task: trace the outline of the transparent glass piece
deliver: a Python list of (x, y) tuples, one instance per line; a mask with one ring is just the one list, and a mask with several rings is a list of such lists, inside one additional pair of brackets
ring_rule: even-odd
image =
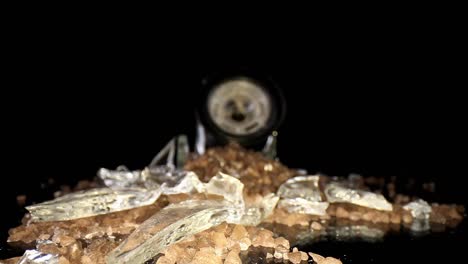
[(202, 184), (194, 173), (181, 170), (168, 166), (158, 166), (150, 168), (146, 168), (142, 171), (128, 171), (128, 169), (120, 167), (116, 170), (110, 170), (102, 168), (98, 171), (98, 175), (107, 187), (114, 189), (131, 188), (135, 187), (139, 188), (154, 189), (161, 187), (164, 194), (190, 193), (194, 191), (200, 191), (201, 186)]
[(150, 185), (148, 180), (139, 170), (135, 171), (130, 171), (124, 166), (120, 166), (115, 170), (110, 170), (103, 168), (99, 169), (97, 175), (103, 182), (107, 187), (114, 188), (142, 187), (157, 187)]
[(187, 135), (178, 135), (170, 140), (162, 150), (154, 157), (149, 166), (151, 168), (163, 165), (167, 166), (172, 167), (182, 168), (187, 160), (190, 151), (189, 147)]
[(182, 168), (185, 164), (188, 158), (190, 151), (187, 135), (180, 135), (175, 139), (177, 140), (176, 167), (178, 168)]
[(173, 167), (165, 165), (160, 165), (162, 166), (150, 167), (145, 168), (142, 172), (142, 177), (150, 181), (160, 184), (166, 183), (168, 185), (172, 187), (178, 184), (187, 173), (187, 171), (173, 168)]
[(157, 200), (161, 193), (161, 188), (150, 190), (139, 188), (126, 188), (120, 189), (98, 188), (89, 190), (72, 193), (53, 200), (25, 207), (31, 214), (33, 221), (61, 221), (74, 219), (116, 212), (152, 204)]
[(402, 208), (409, 211), (410, 211), (413, 217), (413, 221), (410, 227), (411, 230), (417, 232), (426, 231), (430, 229), (429, 219), (431, 214), (432, 210), (431, 206), (425, 201), (421, 199), (419, 199), (409, 203)]
[(272, 213), (278, 202), (279, 197), (273, 194), (269, 194), (264, 196), (260, 201), (247, 205), (244, 211), (244, 214), (241, 219), (240, 224), (245, 225), (255, 226), (259, 224)]
[(319, 187), (319, 175), (313, 175), (311, 176), (299, 176), (292, 178), (288, 180), (279, 187), (278, 191), (278, 195), (282, 198), (301, 198), (308, 201), (315, 202), (322, 202), (321, 193)]
[(262, 151), (265, 156), (271, 159), (275, 159), (277, 156), (277, 135), (278, 135), (277, 131), (273, 131), (271, 135), (269, 136), (268, 137), (265, 145)]
[(343, 186), (337, 183), (331, 183), (326, 186), (325, 190), (325, 194), (329, 203), (338, 203), (336, 202), (344, 203), (349, 203), (358, 205), (379, 210), (392, 211), (393, 207), (392, 204), (387, 201), (383, 195), (370, 192), (366, 191), (351, 189)]
[(175, 167), (174, 161), (174, 157), (176, 152), (176, 142), (175, 138), (172, 138), (158, 154), (154, 157), (149, 166), (151, 168), (156, 167), (162, 165), (166, 165), (171, 167)]
[(126, 263), (129, 264), (141, 264), (160, 253), (168, 246), (189, 236), (217, 225), (227, 220), (233, 209), (229, 204), (223, 201), (211, 200), (190, 200), (175, 204), (169, 205), (148, 219), (143, 223), (120, 245), (110, 253), (107, 258), (107, 263), (112, 264)]
[(211, 178), (209, 182), (205, 186), (205, 191), (208, 193), (219, 195), (224, 197), (225, 200), (232, 203), (237, 206), (244, 207), (243, 192), (244, 184), (238, 179), (226, 174), (219, 172), (218, 174)]
[(184, 176), (177, 181), (171, 180), (173, 181), (168, 181), (162, 184), (161, 189), (162, 187), (162, 194), (168, 195), (175, 194), (184, 193), (203, 192), (204, 188), (204, 184), (201, 182), (196, 174), (192, 172), (187, 172)]
[(424, 219), (428, 219), (432, 210), (430, 205), (425, 201), (421, 199), (419, 199), (409, 203), (402, 208), (409, 211), (410, 211), (413, 217), (413, 218)]
[(234, 211), (235, 213), (230, 215), (228, 221), (234, 223), (238, 223), (244, 213), (245, 207), (243, 196), (243, 192), (244, 184), (239, 180), (229, 175), (219, 172), (218, 174), (211, 178), (209, 182), (204, 185), (204, 191), (207, 193), (223, 196), (225, 201), (231, 204), (236, 210)]
[(326, 210), (330, 204), (327, 202), (320, 202), (312, 201), (302, 198), (286, 198), (288, 199), (283, 199), (278, 203), (278, 207), (286, 209), (290, 213), (297, 213), (304, 214), (317, 215), (322, 216), (327, 214)]
[(26, 250), (25, 252), (18, 262), (18, 264), (58, 264), (58, 255), (52, 254), (48, 254), (35, 250)]
[(201, 155), (205, 153), (207, 143), (206, 142), (206, 133), (205, 129), (199, 118), (198, 114), (196, 118), (197, 119), (196, 126), (196, 134), (195, 149), (197, 154)]

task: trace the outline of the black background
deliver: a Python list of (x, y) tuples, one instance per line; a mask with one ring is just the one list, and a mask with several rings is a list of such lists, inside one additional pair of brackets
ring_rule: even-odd
[[(193, 143), (195, 122), (194, 109), (201, 81), (208, 74), (231, 67), (241, 67), (263, 72), (268, 75), (282, 88), (288, 107), (287, 118), (279, 130), (278, 152), (281, 161), (291, 167), (298, 167), (331, 175), (361, 174), (365, 176), (396, 176), (403, 181), (412, 177), (421, 182), (435, 181), (439, 202), (466, 203), (465, 185), (461, 183), (466, 174), (463, 161), (466, 156), (464, 129), (466, 118), (463, 109), (466, 103), (460, 91), (466, 81), (462, 79), (463, 73), (457, 62), (459, 54), (449, 45), (441, 47), (424, 43), (411, 44), (406, 42), (390, 43), (384, 46), (379, 42), (353, 46), (337, 43), (322, 43), (327, 49), (297, 44), (270, 46), (274, 40), (258, 43), (243, 43), (242, 47), (217, 45), (230, 41), (226, 39), (199, 45), (182, 42), (154, 47), (117, 44), (68, 38), (61, 42), (44, 45), (19, 44), (18, 58), (10, 64), (12, 81), (2, 97), (4, 167), (2, 188), (3, 204), (8, 213), (3, 215), (2, 241), (6, 239), (6, 229), (16, 225), (19, 218), (16, 195), (28, 194), (28, 203), (51, 197), (53, 188), (65, 183), (72, 184), (81, 179), (91, 179), (100, 167), (113, 168), (124, 163), (131, 169), (143, 168), (173, 135), (187, 133)], [(397, 260), (396, 252), (403, 250), (408, 258), (419, 256), (426, 261), (435, 259), (426, 252), (439, 251), (438, 255), (454, 254), (453, 259), (460, 257), (461, 253), (439, 249), (440, 244), (454, 245), (466, 236), (417, 240), (413, 247), (427, 247), (412, 255), (409, 250), (414, 244), (394, 242), (372, 246), (381, 249), (368, 252), (357, 245), (354, 258), (347, 245), (333, 248), (326, 253), (342, 256), (346, 251), (348, 260), (381, 263), (385, 260)], [(56, 180), (52, 187), (42, 188), (50, 177)]]

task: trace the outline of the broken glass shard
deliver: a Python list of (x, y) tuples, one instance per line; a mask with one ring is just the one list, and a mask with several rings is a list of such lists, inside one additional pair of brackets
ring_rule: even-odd
[(102, 168), (98, 171), (98, 175), (107, 187), (114, 189), (131, 188), (145, 188), (150, 190), (153, 189), (162, 188), (162, 194), (192, 193), (192, 192), (196, 191), (200, 192), (203, 185), (195, 173), (172, 168), (169, 166), (158, 166), (151, 168), (146, 168), (142, 171), (129, 171), (124, 167), (120, 167), (116, 170), (110, 170)]
[(402, 208), (406, 210), (410, 211), (413, 217), (413, 221), (410, 228), (413, 231), (419, 232), (429, 230), (430, 228), (429, 220), (432, 209), (430, 205), (425, 201), (421, 199), (419, 199), (409, 203)]
[(307, 201), (318, 202), (322, 201), (321, 195), (319, 187), (319, 175), (314, 175), (312, 176), (299, 176), (292, 178), (288, 180), (279, 187), (278, 191), (278, 195), (282, 198), (301, 198), (307, 200)]
[(182, 168), (184, 165), (188, 157), (190, 149), (189, 148), (188, 140), (186, 135), (180, 135), (171, 139), (161, 151), (154, 157), (149, 166), (151, 168), (163, 165), (167, 166), (172, 167)]
[(185, 193), (202, 192), (204, 189), (204, 184), (201, 182), (196, 174), (192, 172), (186, 172), (184, 176), (177, 180), (174, 179), (170, 181), (167, 181), (161, 185), (162, 191), (163, 194), (168, 195), (174, 194)]
[(273, 131), (271, 135), (269, 136), (268, 137), (264, 147), (262, 151), (264, 155), (268, 158), (273, 159), (275, 159), (277, 155), (277, 135), (278, 135), (277, 131)]
[(429, 218), (430, 214), (432, 211), (431, 206), (425, 201), (421, 199), (419, 199), (409, 203), (402, 208), (409, 211), (410, 211), (414, 219), (415, 218), (422, 218), (424, 219)]
[(148, 184), (150, 183), (144, 175), (139, 170), (135, 171), (130, 171), (124, 166), (120, 166), (115, 170), (109, 170), (105, 168), (101, 168), (97, 174), (98, 176), (103, 182), (107, 187), (114, 188), (142, 187), (149, 187)]
[(52, 254), (48, 254), (35, 250), (26, 250), (25, 252), (18, 262), (18, 264), (58, 264), (58, 255)]
[(238, 179), (226, 174), (219, 172), (218, 174), (211, 178), (209, 182), (205, 186), (205, 192), (218, 195), (225, 197), (223, 198), (228, 201), (237, 206), (244, 207), (243, 192), (244, 184)]
[(365, 191), (347, 188), (343, 186), (338, 183), (331, 183), (326, 186), (325, 190), (325, 194), (327, 198), (330, 203), (349, 203), (358, 205), (379, 210), (390, 211), (393, 209), (392, 204), (387, 201), (383, 195)]
[(286, 209), (290, 213), (297, 213), (304, 214), (317, 215), (322, 216), (327, 214), (326, 211), (330, 203), (326, 202), (322, 202), (310, 201), (306, 199), (302, 198), (289, 198), (287, 199), (281, 199), (277, 207)]
[(187, 135), (180, 135), (176, 137), (177, 143), (177, 147), (176, 152), (177, 150), (176, 157), (176, 167), (178, 168), (182, 168), (185, 164), (188, 158), (190, 151)]
[(229, 217), (236, 209), (232, 208), (230, 204), (224, 201), (214, 200), (190, 200), (175, 204), (169, 205), (148, 219), (143, 223), (120, 245), (109, 254), (107, 258), (107, 263), (117, 264), (121, 263), (136, 264), (141, 264), (160, 253), (168, 246), (189, 236), (202, 231), (226, 221)]
[(260, 200), (248, 205), (247, 204), (245, 209), (244, 214), (241, 219), (240, 224), (244, 225), (255, 226), (259, 224), (272, 213), (278, 202), (279, 197), (273, 194), (269, 194), (265, 196)]
[(33, 221), (62, 221), (98, 215), (121, 211), (151, 204), (155, 202), (161, 194), (161, 188), (150, 190), (139, 188), (124, 188), (120, 189), (100, 188), (73, 193), (57, 198), (53, 200), (25, 207), (31, 214)]
[(285, 208), (289, 213), (296, 213), (318, 215), (325, 215), (329, 204), (328, 202), (322, 202), (321, 193), (319, 187), (319, 183), (320, 175), (310, 175), (308, 176), (298, 176), (290, 179), (283, 183), (278, 190), (278, 195), (282, 198), (277, 207)]

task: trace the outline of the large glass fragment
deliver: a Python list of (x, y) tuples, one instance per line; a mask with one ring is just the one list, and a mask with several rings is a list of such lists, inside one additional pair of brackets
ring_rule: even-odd
[(187, 172), (182, 176), (177, 178), (179, 179), (174, 178), (165, 182), (161, 186), (163, 194), (168, 195), (174, 194), (185, 193), (202, 192), (204, 189), (204, 184), (201, 182), (196, 174), (192, 172)]
[(269, 194), (263, 197), (262, 197), (260, 201), (256, 201), (253, 203), (246, 205), (244, 212), (244, 214), (241, 219), (240, 224), (245, 225), (255, 226), (259, 224), (272, 213), (278, 202), (279, 197), (273, 194)]
[(35, 250), (26, 250), (25, 252), (18, 262), (18, 264), (58, 264), (58, 255), (52, 254), (48, 254)]
[(225, 201), (229, 203), (235, 209), (229, 217), (228, 222), (233, 223), (238, 223), (243, 215), (245, 209), (245, 205), (243, 197), (243, 192), (244, 184), (239, 180), (233, 177), (223, 173), (219, 172), (218, 174), (211, 178), (209, 182), (204, 185), (204, 191), (207, 193), (223, 196)]
[(297, 213), (304, 214), (317, 215), (322, 216), (327, 214), (326, 211), (330, 203), (326, 202), (320, 202), (312, 201), (302, 198), (292, 198), (290, 199), (283, 199), (278, 202), (278, 207), (286, 209), (290, 213)]
[(331, 183), (326, 186), (325, 190), (325, 194), (327, 199), (330, 203), (349, 203), (358, 205), (379, 210), (388, 211), (392, 211), (393, 208), (391, 203), (388, 202), (383, 195), (361, 190), (352, 189), (344, 187), (338, 183)]
[(410, 211), (413, 217), (413, 221), (410, 227), (412, 231), (416, 231), (417, 232), (429, 230), (430, 228), (429, 220), (432, 209), (430, 205), (425, 201), (421, 199), (419, 199), (409, 203), (402, 208), (406, 210)]
[(322, 201), (319, 186), (319, 175), (314, 175), (312, 176), (299, 176), (292, 178), (288, 180), (279, 187), (278, 191), (278, 195), (282, 198), (302, 198), (311, 201), (319, 202)]
[(110, 188), (116, 189), (132, 187), (140, 187), (150, 189), (162, 188), (162, 193), (165, 194), (190, 193), (195, 191), (202, 192), (202, 184), (195, 173), (176, 169), (168, 166), (159, 166), (151, 168), (146, 168), (142, 171), (128, 171), (125, 167), (121, 166), (115, 170), (110, 170), (102, 168), (98, 171), (98, 175), (103, 181), (106, 186)]
[(243, 193), (244, 184), (240, 180), (233, 177), (229, 175), (219, 172), (218, 174), (211, 178), (209, 182), (205, 186), (205, 191), (208, 193), (220, 195), (224, 197), (224, 199), (230, 202), (234, 205), (242, 207), (244, 206)]
[(110, 170), (105, 168), (101, 168), (97, 174), (98, 176), (103, 182), (107, 187), (114, 188), (118, 188), (141, 187), (146, 188), (151, 187), (157, 187), (158, 184), (152, 185), (153, 182), (148, 179), (147, 175), (143, 175), (139, 170), (134, 171), (130, 171), (124, 166), (120, 166), (115, 170)]
[(278, 195), (282, 198), (278, 205), (278, 207), (286, 209), (289, 213), (296, 213), (316, 215), (325, 215), (329, 204), (328, 202), (322, 202), (321, 193), (319, 187), (319, 181), (320, 177), (316, 174), (311, 176), (298, 176), (290, 179), (281, 185), (278, 191)]
[(155, 256), (168, 246), (186, 237), (202, 231), (219, 224), (228, 219), (230, 215), (234, 214), (236, 209), (224, 201), (214, 200), (190, 200), (175, 204), (170, 205), (154, 215), (143, 223), (120, 245), (107, 256), (107, 263), (117, 264), (121, 263), (134, 264), (141, 264)]
[(74, 219), (115, 212), (152, 204), (156, 201), (161, 194), (161, 188), (150, 190), (139, 188), (125, 188), (119, 189), (99, 188), (72, 193), (53, 200), (25, 207), (31, 213), (32, 221), (61, 221)]

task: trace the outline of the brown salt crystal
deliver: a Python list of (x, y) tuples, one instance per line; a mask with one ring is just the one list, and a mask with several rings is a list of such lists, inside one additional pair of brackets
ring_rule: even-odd
[(39, 234), (38, 240), (49, 240), (51, 236), (50, 234), (41, 234), (40, 236)]
[(77, 262), (80, 259), (83, 252), (83, 250), (82, 245), (80, 241), (76, 241), (68, 246), (67, 247), (67, 252), (66, 256), (68, 259), (69, 260), (73, 262)]
[(299, 251), (297, 247), (294, 247), (292, 250), (292, 252), (298, 252)]
[(410, 213), (403, 213), (402, 218), (403, 222), (408, 224), (409, 223), (413, 222), (412, 221), (412, 217)]
[(389, 221), (389, 215), (387, 215), (387, 213), (380, 211), (375, 211), (374, 213), (374, 217), (370, 220), (374, 223), (388, 223)]
[(243, 251), (247, 250), (251, 245), (252, 244), (250, 239), (247, 237), (245, 237), (241, 239), (240, 238), (239, 243), (240, 249)]
[(300, 251), (301, 256), (301, 260), (303, 261), (307, 261), (308, 260), (308, 256), (307, 253)]
[(72, 237), (66, 235), (62, 235), (57, 238), (57, 242), (56, 243), (60, 244), (62, 246), (67, 246), (73, 244), (76, 240)]
[(186, 264), (191, 263), (191, 262), (197, 251), (195, 248), (187, 248), (183, 247), (184, 250), (183, 251), (178, 257), (177, 263), (180, 264)]
[(273, 256), (271, 253), (267, 252), (266, 255), (266, 259), (270, 259), (274, 257)]
[(195, 255), (192, 261), (193, 264), (222, 264), (222, 260), (220, 256), (218, 256), (213, 252), (215, 251), (200, 249)]
[(174, 246), (168, 247), (166, 248), (163, 253), (164, 255), (164, 261), (169, 261), (173, 263), (175, 263), (180, 256), (182, 255), (184, 250), (178, 245), (176, 244), (172, 245)]
[(223, 233), (219, 232), (212, 232), (211, 235), (211, 240), (215, 248), (222, 248), (226, 247), (227, 243), (227, 240), (224, 234), (224, 231)]
[(276, 246), (281, 246), (288, 249), (290, 248), (290, 244), (288, 240), (282, 237), (278, 237), (277, 239), (276, 237), (274, 241)]
[(240, 225), (236, 225), (234, 228), (230, 237), (231, 238), (236, 241), (238, 241), (243, 238), (248, 236), (248, 233), (244, 226)]
[(219, 232), (224, 234), (226, 232), (228, 225), (226, 222), (224, 222), (214, 227), (213, 228), (213, 229), (215, 232)]
[(227, 255), (225, 260), (224, 263), (225, 264), (241, 264), (242, 262), (239, 256), (239, 251), (235, 250), (231, 250)]
[(359, 212), (351, 212), (349, 216), (349, 219), (353, 221), (357, 221), (360, 220), (361, 216), (361, 213)]
[(343, 263), (339, 260), (331, 257), (327, 257), (326, 259), (321, 262), (317, 263), (320, 264), (341, 264)]
[(81, 259), (80, 263), (81, 262), (83, 264), (93, 264), (96, 262), (93, 262), (89, 256), (82, 256)]
[(275, 259), (282, 259), (283, 257), (283, 253), (282, 253), (275, 251), (273, 256), (274, 256)]
[(255, 247), (259, 246), (275, 248), (275, 241), (273, 237), (272, 238), (273, 233), (271, 231), (264, 229), (258, 231), (257, 235), (252, 241), (253, 246)]
[(367, 212), (362, 215), (362, 219), (365, 221), (371, 221), (375, 218), (375, 214), (372, 212)]
[(295, 264), (299, 264), (301, 261), (302, 260), (302, 256), (300, 252), (291, 252), (293, 253), (288, 253), (288, 257), (289, 261)]
[(313, 223), (312, 221), (311, 228), (313, 230), (319, 231), (323, 229), (322, 225), (319, 223), (314, 221)]
[(401, 222), (401, 215), (397, 213), (393, 212), (392, 213), (390, 217), (390, 222), (393, 224), (400, 224)]
[(349, 212), (343, 208), (342, 207), (338, 207), (336, 211), (336, 217), (341, 218), (348, 218), (349, 216)]
[(60, 264), (70, 264), (70, 261), (66, 258), (62, 256), (60, 256), (58, 262)]
[(203, 236), (198, 239), (197, 247), (201, 248), (210, 247), (211, 247), (210, 243), (207, 237)]
[(315, 262), (320, 263), (324, 260), (326, 259), (322, 256), (311, 252), (308, 252), (308, 253), (312, 258)]
[(161, 256), (161, 258), (160, 256), (156, 262), (156, 264), (175, 264), (176, 262), (172, 259), (165, 256)]
[(38, 250), (41, 252), (49, 254), (64, 255), (67, 253), (67, 249), (59, 246), (53, 243), (49, 244), (42, 244), (38, 245)]
[(285, 247), (281, 245), (280, 245), (276, 247), (275, 248), (275, 252), (283, 253), (287, 253), (291, 250), (290, 249)]
[(114, 241), (109, 240), (105, 238), (96, 238), (98, 239), (93, 239), (89, 245), (85, 248), (84, 253), (87, 256), (92, 260), (92, 263), (105, 263), (105, 260), (108, 253), (116, 247), (117, 247), (118, 243)]

